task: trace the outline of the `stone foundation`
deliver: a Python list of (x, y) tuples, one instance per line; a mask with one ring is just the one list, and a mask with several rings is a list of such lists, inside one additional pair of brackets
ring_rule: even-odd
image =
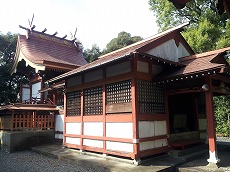
[(54, 137), (54, 130), (52, 129), (48, 130), (44, 130), (30, 131), (4, 131), (0, 132), (0, 137), (1, 149), (6, 151), (10, 153), (27, 149), (30, 147), (54, 142), (55, 138)]

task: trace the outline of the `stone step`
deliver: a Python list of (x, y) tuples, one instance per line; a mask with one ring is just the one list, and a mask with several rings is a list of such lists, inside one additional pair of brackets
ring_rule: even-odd
[(207, 145), (203, 144), (201, 145), (199, 145), (188, 148), (181, 150), (171, 150), (169, 153), (170, 156), (178, 158), (182, 156), (185, 156), (191, 154), (195, 152), (200, 152), (198, 151), (204, 150), (208, 151), (208, 149)]

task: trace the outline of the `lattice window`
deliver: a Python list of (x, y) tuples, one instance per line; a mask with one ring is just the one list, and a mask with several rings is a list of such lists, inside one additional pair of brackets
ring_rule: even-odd
[(74, 91), (76, 92), (67, 93), (67, 106), (66, 104), (67, 108), (66, 106), (67, 110), (67, 116), (80, 116), (81, 114), (81, 92), (79, 91)]
[(138, 109), (139, 113), (154, 113), (161, 114), (165, 113), (164, 94), (163, 86), (161, 84), (157, 84), (147, 81), (138, 80)]
[(103, 110), (102, 103), (103, 99), (102, 101), (102, 87), (93, 87), (95, 88), (85, 89), (84, 92), (84, 115), (101, 115)]
[(130, 102), (131, 100), (131, 82), (129, 79), (128, 81), (124, 81), (110, 84), (106, 85), (106, 103), (108, 104), (123, 103)]

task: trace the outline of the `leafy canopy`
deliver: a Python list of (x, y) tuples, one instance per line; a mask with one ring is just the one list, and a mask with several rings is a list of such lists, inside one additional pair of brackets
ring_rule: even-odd
[(0, 33), (0, 105), (17, 102), (17, 95), (19, 91), (19, 84), (21, 80), (25, 80), (25, 78), (23, 75), (19, 74), (15, 74), (11, 75), (9, 71), (9, 68), (13, 61), (14, 55), (16, 49), (17, 35), (13, 34), (10, 33), (10, 32), (5, 35), (4, 35)]
[(129, 45), (139, 41), (143, 39), (139, 36), (133, 36), (132, 38), (131, 34), (123, 31), (119, 33), (117, 37), (112, 39), (106, 46), (106, 47), (107, 48), (102, 51), (100, 51), (100, 48), (95, 44), (93, 44), (91, 49), (88, 49), (84, 50), (84, 55), (87, 61), (90, 62), (97, 60), (99, 56), (100, 56), (107, 53), (111, 52)]
[[(215, 4), (217, 0), (195, 0), (188, 2), (184, 8), (180, 10), (176, 9), (172, 3), (168, 0), (149, 0), (149, 3), (153, 12), (155, 13), (157, 23), (161, 31), (162, 31), (180, 24), (188, 20), (191, 23), (187, 29), (182, 33), (185, 39), (196, 53), (204, 52), (216, 49), (230, 46), (230, 20), (228, 19), (226, 14), (218, 15), (217, 10)], [(230, 96), (221, 96), (216, 98), (215, 96), (214, 103), (216, 122), (217, 125), (216, 128), (217, 133), (221, 133), (229, 136), (230, 132), (229, 121), (229, 116)]]
[(119, 33), (117, 37), (111, 40), (106, 46), (106, 50), (104, 50), (103, 54), (105, 54), (116, 50), (124, 47), (139, 41), (143, 39), (139, 36), (136, 36), (132, 37), (131, 34), (123, 31)]

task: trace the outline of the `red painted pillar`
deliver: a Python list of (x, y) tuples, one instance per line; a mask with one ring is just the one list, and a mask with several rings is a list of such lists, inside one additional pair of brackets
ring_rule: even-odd
[[(132, 104), (132, 109), (133, 133), (133, 154), (132, 158), (134, 159), (133, 162), (136, 165), (140, 164), (139, 152), (140, 148), (139, 141), (139, 122), (137, 113), (138, 111), (137, 106), (138, 102), (137, 95), (137, 82), (136, 78), (137, 64), (137, 59), (134, 58), (132, 62), (131, 60), (132, 68), (131, 85)], [(137, 54), (134, 54), (134, 57), (137, 57)]]
[(219, 162), (220, 160), (218, 158), (217, 152), (216, 139), (215, 122), (214, 112), (213, 101), (213, 93), (211, 88), (212, 88), (211, 78), (207, 78), (206, 80), (207, 88), (209, 88), (205, 91), (206, 105), (206, 110), (208, 126), (208, 134), (209, 152), (209, 159), (207, 161), (212, 164), (215, 164)]

